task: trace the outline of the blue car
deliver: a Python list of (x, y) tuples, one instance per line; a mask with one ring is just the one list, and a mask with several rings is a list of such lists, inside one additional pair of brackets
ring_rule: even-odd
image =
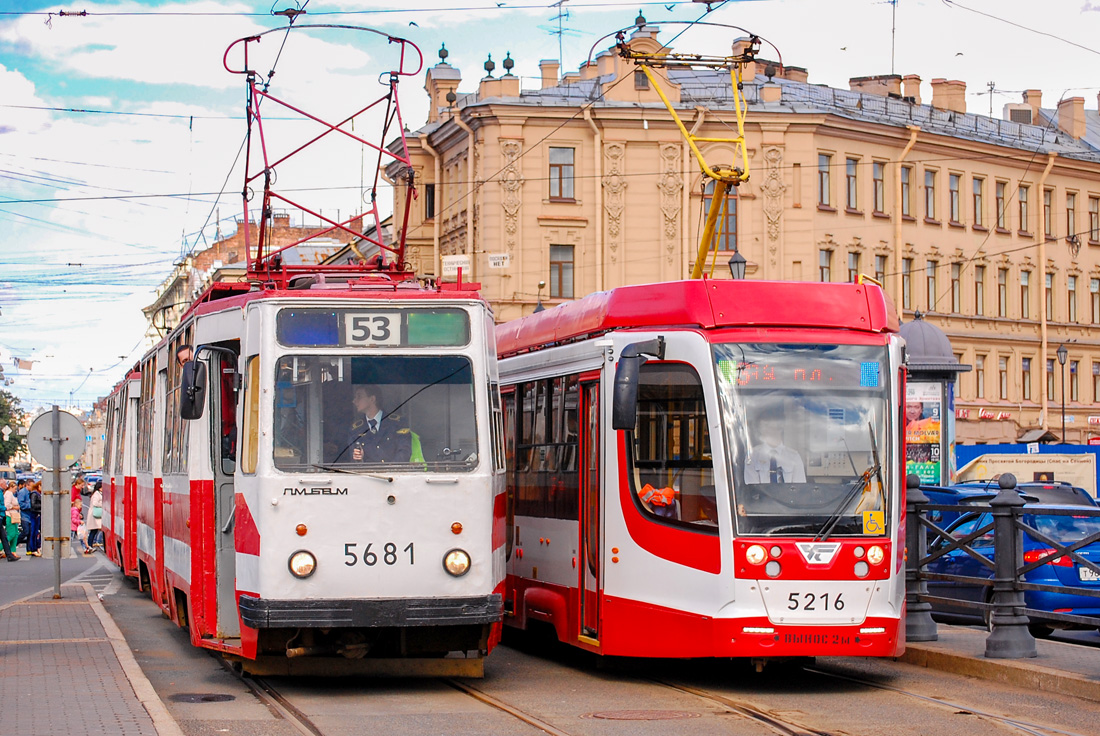
[[(1084, 559), (1100, 567), (1100, 515), (1094, 511), (1082, 513), (1082, 505), (1028, 503), (1024, 508), (1022, 523), (1065, 547), (1092, 537), (1091, 542), (1075, 551)], [(987, 566), (961, 548), (947, 553), (925, 565), (924, 572), (956, 575), (985, 579), (993, 578), (994, 537), (991, 525), (992, 517), (988, 510), (975, 510), (964, 513), (945, 529), (953, 539), (962, 538), (987, 525), (991, 528), (970, 543), (971, 550), (990, 561)], [(1051, 561), (1023, 574), (1024, 582), (1044, 585), (1081, 587), (1100, 591), (1100, 574), (1066, 555), (1059, 555), (1053, 548), (1025, 531), (1023, 538), (1023, 560), (1025, 564), (1050, 557)], [(1082, 629), (1100, 627), (1100, 597), (1084, 596), (1070, 592), (1025, 591), (1025, 606), (1033, 610), (1096, 617), (1096, 624), (1091, 626), (1034, 618), (1028, 626), (1036, 638), (1046, 638), (1057, 628), (1073, 628)], [(928, 580), (929, 595), (975, 602), (991, 602), (992, 587), (975, 582)], [(933, 601), (933, 618), (980, 622), (989, 625), (990, 612), (945, 602)], [(945, 546), (947, 542), (941, 538), (929, 547), (930, 555)], [(1068, 511), (1069, 515), (1048, 513), (1054, 510)]]

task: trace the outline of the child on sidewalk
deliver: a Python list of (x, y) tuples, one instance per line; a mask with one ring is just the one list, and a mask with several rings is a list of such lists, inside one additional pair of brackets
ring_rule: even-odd
[(79, 538), (84, 554), (92, 554), (85, 543), (85, 528), (82, 509), (83, 503), (79, 495), (71, 503), (71, 544), (75, 549), (75, 543)]

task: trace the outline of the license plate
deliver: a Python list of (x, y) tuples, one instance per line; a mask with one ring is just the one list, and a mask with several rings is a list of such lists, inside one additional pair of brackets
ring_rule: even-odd
[(1087, 567), (1078, 567), (1079, 579), (1082, 581), (1100, 581), (1100, 574)]

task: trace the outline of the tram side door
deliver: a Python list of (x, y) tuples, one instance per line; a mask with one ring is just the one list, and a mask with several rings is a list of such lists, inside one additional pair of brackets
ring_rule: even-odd
[(600, 589), (600, 512), (601, 494), (599, 380), (582, 380), (581, 386), (580, 466), (580, 562), (578, 566), (580, 577), (580, 634), (582, 639), (598, 645), (600, 633), (599, 593)]
[[(212, 531), (214, 538), (217, 633), (218, 638), (235, 638), (241, 635), (236, 602), (235, 498), (234, 475), (236, 467), (237, 435), (236, 412), (237, 401), (234, 386), (234, 376), (237, 370), (236, 360), (223, 353), (211, 352), (211, 389), (212, 453), (214, 460), (214, 525)], [(230, 341), (222, 344), (239, 354), (239, 341)]]

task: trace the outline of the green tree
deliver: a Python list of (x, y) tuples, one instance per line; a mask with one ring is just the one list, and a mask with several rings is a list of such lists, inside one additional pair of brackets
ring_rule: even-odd
[(21, 423), (22, 414), (19, 399), (7, 391), (0, 389), (0, 429), (7, 425), (13, 430), (8, 440), (4, 440), (0, 433), (0, 464), (7, 464), (12, 456), (24, 449), (25, 441), (24, 437), (16, 432), (17, 428)]

